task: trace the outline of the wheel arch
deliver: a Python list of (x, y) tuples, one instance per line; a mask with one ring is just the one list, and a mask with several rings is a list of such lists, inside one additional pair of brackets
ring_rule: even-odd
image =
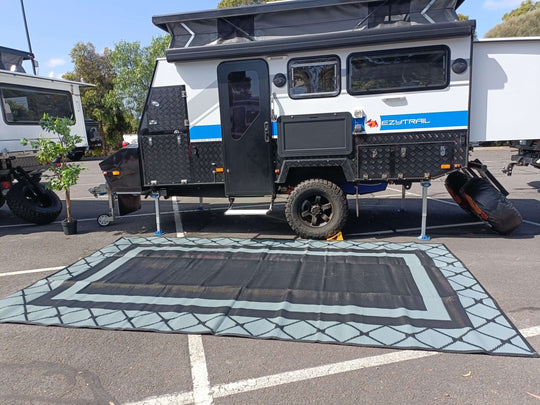
[(339, 185), (349, 182), (353, 182), (355, 178), (354, 172), (348, 159), (306, 159), (302, 160), (287, 160), (282, 163), (276, 183), (294, 187), (304, 181), (312, 179), (323, 179)]

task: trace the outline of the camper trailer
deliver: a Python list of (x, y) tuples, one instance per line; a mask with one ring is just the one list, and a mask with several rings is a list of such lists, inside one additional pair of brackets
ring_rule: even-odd
[[(24, 147), (21, 143), (22, 139), (35, 140), (45, 134), (38, 123), (45, 113), (55, 117), (68, 117), (74, 119), (74, 124), (71, 128), (71, 133), (79, 136), (81, 140), (71, 154), (73, 159), (79, 159), (88, 147), (85, 124), (80, 96), (80, 87), (86, 85), (81, 83), (26, 74), (22, 65), (25, 60), (33, 60), (33, 55), (26, 52), (0, 47), (0, 107), (2, 117), (0, 121), (0, 207), (6, 202), (14, 214), (28, 221), (39, 224), (49, 223), (56, 219), (60, 212), (62, 205), (56, 194), (39, 183), (41, 170), (36, 158), (36, 153), (29, 144)], [(46, 137), (54, 140), (55, 134), (47, 134)]]
[[(448, 186), (466, 209), (478, 215), (480, 185), (475, 185), (468, 200), (462, 196), (462, 187), (476, 177), (507, 207), (504, 221), (491, 224), (497, 232), (510, 233), (522, 220), (504, 196), (505, 191), (480, 162), (470, 166), (469, 152), (474, 21), (459, 21), (456, 10), (464, 0), (408, 0), (390, 1), (358, 0), (301, 0), (252, 6), (153, 17), (153, 23), (171, 35), (171, 42), (165, 59), (158, 59), (138, 133), (138, 146), (123, 149), (100, 163), (109, 188), (118, 198), (121, 216), (141, 206), (136, 197), (153, 193), (166, 198), (172, 196), (226, 196), (231, 203), (227, 215), (267, 214), (277, 194), (288, 194), (285, 212), (290, 227), (303, 238), (328, 238), (342, 230), (348, 215), (347, 196), (382, 190), (391, 183), (408, 187), (415, 182), (423, 182), (454, 173)], [(234, 206), (235, 199), (255, 196), (268, 197), (268, 210), (240, 210)]]

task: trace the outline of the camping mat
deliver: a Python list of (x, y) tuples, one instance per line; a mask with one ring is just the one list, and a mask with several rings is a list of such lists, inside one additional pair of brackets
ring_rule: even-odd
[(255, 239), (249, 240), (222, 238), (155, 238), (123, 238), (68, 267), (0, 301), (0, 322), (8, 322), (113, 329), (208, 334), (398, 348), (409, 348), (449, 352), (484, 353), (504, 355), (535, 356), (535, 352), (469, 271), (441, 244), (370, 242), (335, 242), (300, 240), (292, 241)]

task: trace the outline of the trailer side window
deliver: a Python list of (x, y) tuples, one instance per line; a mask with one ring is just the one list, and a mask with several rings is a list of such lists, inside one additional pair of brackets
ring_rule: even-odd
[(348, 60), (348, 93), (355, 95), (424, 90), (431, 89), (441, 89), (447, 87), (449, 83), (449, 62), (450, 52), (448, 47), (444, 46), (402, 49), (390, 51), (380, 51), (351, 54)]
[(337, 96), (340, 92), (341, 88), (340, 75), (340, 62), (338, 57), (332, 56), (324, 57), (298, 59), (293, 59), (289, 62), (288, 69), (289, 96), (294, 99), (310, 98), (317, 97), (328, 97)]
[(38, 125), (45, 112), (51, 116), (63, 118), (63, 117), (74, 118), (74, 111), (70, 93), (65, 91), (46, 90), (42, 89), (27, 87), (1, 87), (0, 90), (5, 122), (9, 124), (33, 124)]

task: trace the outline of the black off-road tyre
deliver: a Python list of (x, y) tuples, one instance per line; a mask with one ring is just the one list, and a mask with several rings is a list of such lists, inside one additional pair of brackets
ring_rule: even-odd
[(42, 184), (38, 183), (30, 185), (19, 182), (13, 185), (6, 197), (7, 204), (13, 213), (17, 216), (29, 222), (42, 225), (53, 222), (59, 215), (62, 209), (62, 205), (61, 201), (56, 194), (52, 190), (48, 189)]
[(461, 188), (463, 197), (465, 198), (470, 206), (472, 211), (481, 219), (487, 222), (495, 232), (505, 235), (510, 233), (522, 224), (522, 218), (520, 214), (511, 202), (487, 180), (480, 178), (472, 178)]
[(321, 179), (311, 179), (301, 183), (295, 187), (289, 196), (285, 208), (285, 213), (287, 221), (292, 229), (302, 238), (311, 239), (326, 239), (340, 232), (344, 226), (347, 220), (349, 211), (346, 197), (343, 191), (335, 184), (329, 181)]

